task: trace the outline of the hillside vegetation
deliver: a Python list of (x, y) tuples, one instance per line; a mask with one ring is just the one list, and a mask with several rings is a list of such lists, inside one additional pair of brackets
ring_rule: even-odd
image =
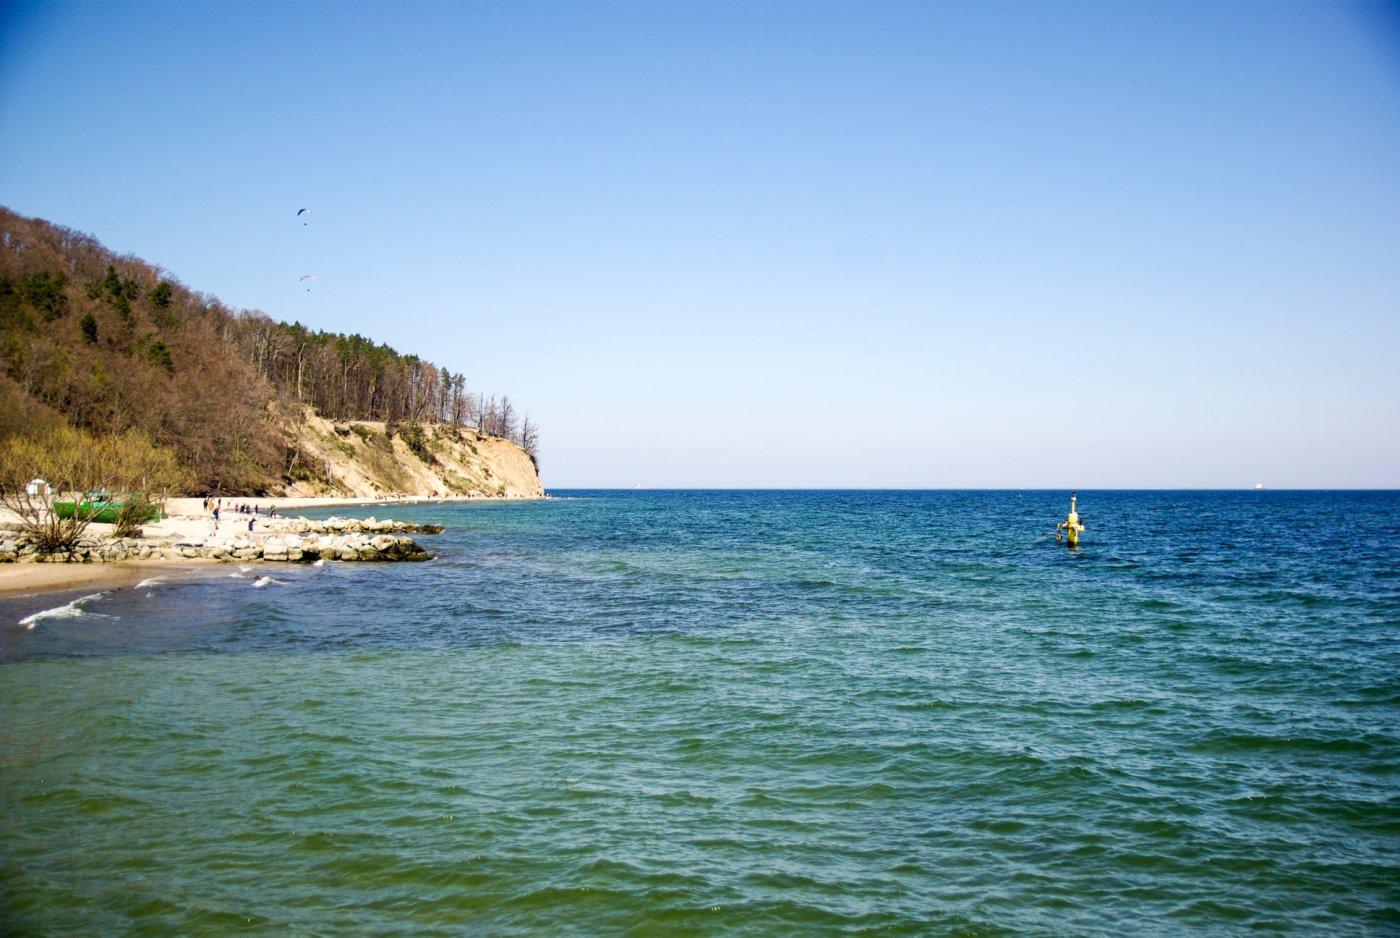
[(509, 399), (469, 393), (464, 376), (360, 336), (321, 332), (273, 320), (260, 312), (231, 310), (213, 297), (191, 290), (154, 265), (109, 251), (90, 236), (0, 208), (0, 439), (67, 425), (99, 436), (137, 431), (173, 453), (188, 475), (190, 494), (458, 494), (530, 496), (541, 494), (537, 471), (538, 430), (528, 418), (520, 419)]

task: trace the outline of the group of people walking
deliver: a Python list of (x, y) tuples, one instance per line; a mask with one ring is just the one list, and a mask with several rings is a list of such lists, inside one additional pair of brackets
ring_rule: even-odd
[[(253, 531), (256, 516), (265, 514), (269, 517), (277, 517), (277, 510), (275, 505), (268, 507), (264, 513), (263, 507), (250, 503), (237, 503), (230, 506), (230, 510), (236, 514), (248, 516), (248, 528), (249, 532)], [(223, 510), (222, 499), (211, 496), (203, 500), (204, 511), (209, 512), (210, 535), (217, 533), (219, 523)]]
[[(270, 517), (277, 517), (277, 509), (275, 505), (269, 507), (265, 510), (259, 505), (247, 503), (239, 503), (231, 506), (229, 510), (242, 515), (260, 515), (265, 514)], [(223, 509), (221, 498), (211, 497), (204, 498), (203, 505), (205, 511), (211, 512), (213, 520), (217, 522)]]

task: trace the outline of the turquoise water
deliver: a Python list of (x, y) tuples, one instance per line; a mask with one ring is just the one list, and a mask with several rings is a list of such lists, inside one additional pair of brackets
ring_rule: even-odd
[(1052, 537), (1067, 508), (1067, 492), (592, 492), (546, 502), (402, 508), (394, 516), (447, 524), (426, 565), (218, 568), (212, 574), (105, 593), (0, 602), (0, 927), (5, 934), (814, 935), (872, 932), (919, 935), (1400, 934), (1400, 493), (1080, 492), (1086, 540), (1073, 552)]

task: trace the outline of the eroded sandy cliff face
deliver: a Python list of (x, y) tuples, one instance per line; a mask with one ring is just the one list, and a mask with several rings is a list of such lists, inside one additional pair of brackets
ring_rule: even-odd
[(382, 422), (356, 421), (335, 423), (307, 413), (296, 429), (295, 458), (286, 496), (329, 496), (372, 497), (393, 495), (537, 498), (544, 494), (534, 462), (519, 446), (507, 440), (481, 435), (473, 429), (446, 426), (398, 427), (390, 434)]

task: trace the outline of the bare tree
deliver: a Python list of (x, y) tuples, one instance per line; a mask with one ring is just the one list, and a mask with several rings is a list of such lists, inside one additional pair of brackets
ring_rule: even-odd
[(528, 412), (521, 423), (519, 444), (531, 459), (538, 472), (538, 446), (539, 436), (538, 425), (531, 421)]
[(479, 433), (489, 434), (488, 425), (495, 408), (494, 396), (490, 401), (489, 408), (484, 392), (479, 392), (476, 408), (476, 427)]
[(508, 396), (503, 396), (500, 407), (498, 429), (495, 435), (505, 439), (516, 441), (518, 436), (515, 411)]

